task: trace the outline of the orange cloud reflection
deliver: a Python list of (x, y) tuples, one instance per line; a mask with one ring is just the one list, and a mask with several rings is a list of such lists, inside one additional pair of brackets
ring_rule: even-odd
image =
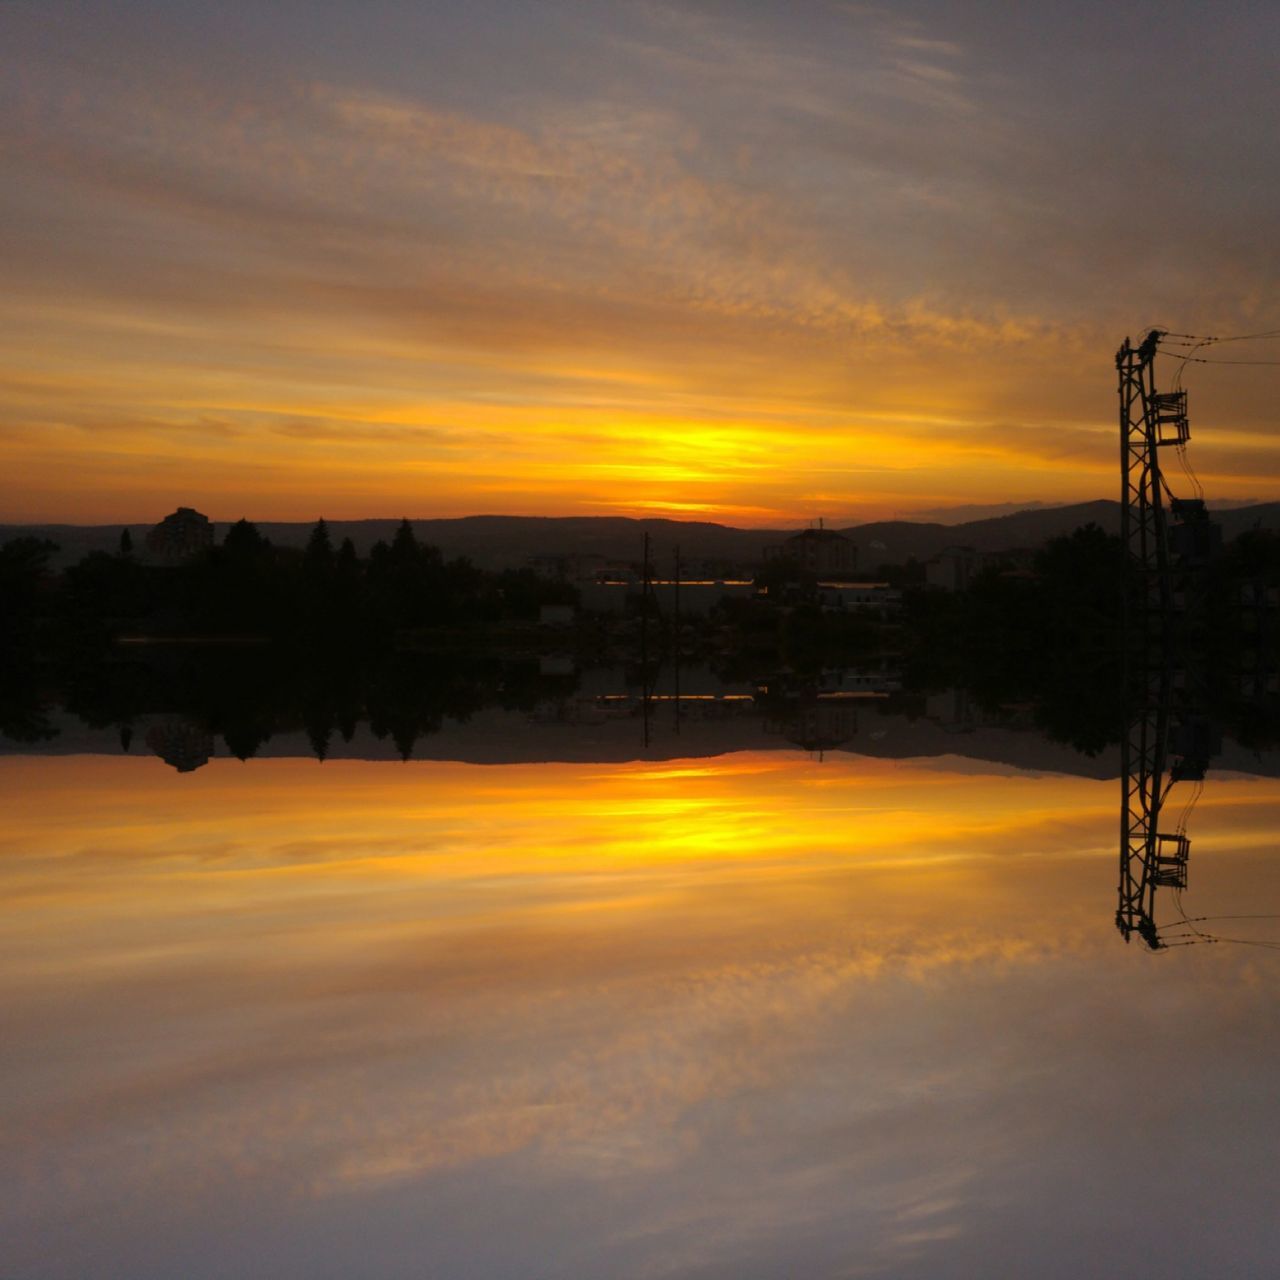
[[(771, 1232), (845, 1231), (855, 1188), (859, 1238), (893, 1251), (904, 1238), (898, 1211), (933, 1221), (936, 1241), (968, 1228), (991, 1190), (1055, 1165), (1071, 1140), (1054, 1118), (1106, 1134), (1121, 1090), (1098, 1083), (1189, 1025), (1159, 1021), (1154, 982), (1234, 1053), (1231, 1027), (1272, 990), (1247, 957), (1224, 948), (1182, 953), (1176, 969), (1122, 947), (1111, 926), (1116, 784), (963, 765), (765, 752), (683, 763), (511, 765), (220, 760), (184, 776), (149, 758), (0, 759), (0, 784), (10, 801), (0, 849), (5, 915), (0, 994), (9, 1013), (7, 1136), (23, 1170), (9, 1234), (19, 1262), (40, 1257), (47, 1236), (27, 1223), (86, 1222), (102, 1198), (118, 1204), (135, 1275), (152, 1274), (149, 1224), (193, 1223), (190, 1248), (212, 1250), (233, 1272), (266, 1230), (304, 1247), (317, 1216), (348, 1225), (405, 1195), (416, 1209), (396, 1212), (388, 1247), (476, 1250), (467, 1224), (507, 1214), (508, 1200), (441, 1222), (426, 1207), (479, 1181), (557, 1188), (557, 1204), (508, 1226), (524, 1246), (590, 1187), (650, 1197), (645, 1220), (669, 1250), (740, 1246), (738, 1235), (767, 1206)], [(1195, 867), (1197, 903), (1280, 900), (1277, 870), (1258, 857), (1280, 815), (1276, 784), (1218, 779), (1196, 818), (1206, 846)], [(743, 1171), (781, 1158), (809, 1168), (796, 1187), (778, 1177), (751, 1193)], [(85, 1274), (96, 1236), (65, 1227), (67, 1258)], [(599, 1218), (592, 1248), (631, 1248)], [(942, 1180), (898, 1180), (902, 1158)], [(558, 1251), (581, 1234), (566, 1227), (544, 1246)], [(237, 1204), (234, 1230), (218, 1218), (228, 1195)]]

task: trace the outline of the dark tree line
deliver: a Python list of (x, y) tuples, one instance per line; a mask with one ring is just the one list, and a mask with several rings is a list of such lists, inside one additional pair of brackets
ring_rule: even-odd
[(55, 706), (94, 729), (117, 729), (126, 748), (132, 743), (136, 722), (169, 716), (213, 737), (221, 736), (232, 754), (247, 760), (278, 734), (305, 732), (315, 755), (322, 761), (337, 743), (351, 740), (362, 724), (378, 740), (391, 740), (401, 758), (410, 759), (417, 741), (439, 731), (447, 720), (463, 722), (484, 707), (531, 711), (541, 700), (568, 695), (577, 684), (573, 677), (542, 675), (536, 660), (503, 658), (483, 653), (424, 654), (391, 652), (370, 661), (351, 660), (347, 654), (296, 651), (283, 646), (150, 646), (126, 652), (113, 661), (69, 666), (58, 671), (56, 688), (37, 680), (7, 683), (0, 678), (0, 734), (17, 741), (41, 741), (56, 737)]
[(524, 570), (485, 572), (464, 559), (446, 560), (437, 548), (419, 543), (406, 519), (390, 542), (379, 541), (364, 558), (347, 538), (335, 548), (324, 520), (318, 521), (304, 550), (276, 547), (244, 519), (229, 529), (222, 543), (174, 566), (139, 561), (123, 538), (118, 555), (95, 551), (59, 575), (48, 568), (53, 545), (20, 538), (0, 549), (0, 643), (13, 650), (38, 646), (52, 652), (71, 646), (85, 649), (120, 636), (267, 639), (315, 648), (385, 645), (400, 633), (447, 628), (470, 628), (536, 620), (541, 605), (575, 603), (575, 589)]

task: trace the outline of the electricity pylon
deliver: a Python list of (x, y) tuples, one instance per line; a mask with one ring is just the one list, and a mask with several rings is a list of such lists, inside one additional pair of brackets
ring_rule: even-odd
[[(1119, 896), (1116, 923), (1126, 942), (1135, 931), (1153, 950), (1163, 946), (1153, 915), (1157, 887), (1185, 887), (1190, 844), (1181, 822), (1174, 832), (1160, 832), (1161, 811), (1170, 788), (1179, 780), (1203, 778), (1208, 756), (1207, 740), (1189, 721), (1180, 727), (1177, 741), (1171, 744), (1172, 702), (1182, 606), (1187, 573), (1208, 556), (1207, 516), (1202, 499), (1180, 500), (1171, 495), (1161, 469), (1161, 450), (1171, 446), (1181, 450), (1190, 438), (1185, 391), (1157, 392), (1153, 364), (1163, 332), (1152, 329), (1136, 348), (1126, 337), (1115, 358), (1119, 384), (1122, 486), (1121, 533), (1125, 563), (1124, 635), (1126, 696), (1139, 698), (1129, 713), (1122, 745), (1122, 789)], [(1172, 754), (1174, 767), (1165, 775)]]

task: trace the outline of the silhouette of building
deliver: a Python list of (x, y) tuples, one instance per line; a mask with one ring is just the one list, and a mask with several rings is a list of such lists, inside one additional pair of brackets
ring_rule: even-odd
[(967, 590), (972, 580), (986, 564), (986, 557), (972, 547), (952, 546), (945, 549), (926, 565), (926, 581), (928, 585), (952, 592)]
[(207, 517), (192, 508), (180, 507), (150, 530), (146, 539), (148, 549), (152, 554), (167, 560), (177, 560), (184, 559), (214, 545), (214, 525)]
[(557, 554), (539, 554), (528, 556), (525, 565), (540, 576), (562, 581), (576, 582), (594, 579), (606, 572), (610, 563), (603, 555), (591, 553), (561, 553)]
[(833, 576), (853, 572), (857, 565), (857, 547), (842, 534), (819, 527), (807, 529), (787, 539), (781, 544), (766, 549), (765, 557), (767, 561), (786, 560), (794, 561), (802, 571), (816, 575)]

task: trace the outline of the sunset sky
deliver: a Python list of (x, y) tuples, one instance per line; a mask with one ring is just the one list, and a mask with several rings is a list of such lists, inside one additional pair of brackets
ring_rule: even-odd
[[(499, 513), (691, 515), (745, 525), (861, 520), (951, 504), (1112, 497), (1118, 488), (1113, 353), (1121, 338), (1155, 324), (1190, 333), (1230, 334), (1280, 328), (1280, 167), (1276, 131), (1280, 8), (1252, 3), (866, 4), (824, 0), (522, 0), (115, 4), (17, 1), (0, 6), (0, 521), (134, 521), (192, 504), (218, 520)], [(1210, 498), (1280, 498), (1279, 366), (1190, 369), (1193, 458)], [(1280, 359), (1277, 342), (1224, 348), (1240, 358)]]

